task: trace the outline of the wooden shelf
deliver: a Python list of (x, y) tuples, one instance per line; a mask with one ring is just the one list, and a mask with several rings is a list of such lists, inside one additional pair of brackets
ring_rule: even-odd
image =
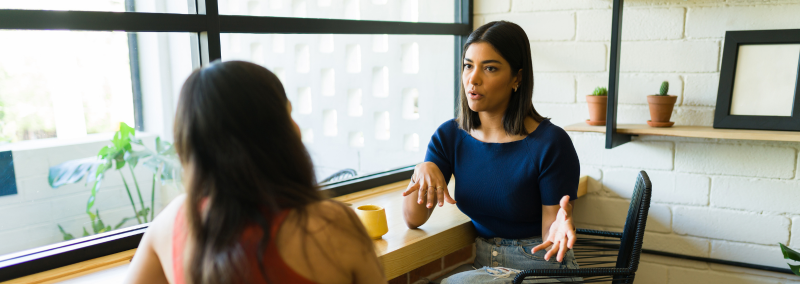
[[(788, 131), (745, 130), (729, 129), (717, 129), (707, 126), (676, 126), (664, 128), (658, 128), (650, 127), (645, 124), (617, 124), (617, 133), (636, 135), (654, 135), (684, 137), (707, 138), (749, 140), (774, 141), (779, 141), (800, 142), (800, 132)], [(585, 123), (576, 123), (563, 128), (568, 131), (605, 133), (606, 126), (590, 126)]]

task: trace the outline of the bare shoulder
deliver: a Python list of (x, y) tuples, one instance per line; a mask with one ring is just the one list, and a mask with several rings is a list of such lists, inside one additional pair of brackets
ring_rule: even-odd
[(151, 230), (157, 233), (161, 233), (165, 229), (169, 229), (170, 233), (179, 210), (182, 206), (186, 198), (186, 194), (181, 194), (172, 200), (156, 217), (151, 223), (148, 230)]
[(276, 240), (281, 256), (288, 266), (303, 276), (318, 283), (356, 283), (353, 278), (360, 262), (362, 265), (367, 256), (375, 258), (372, 242), (368, 238), (362, 224), (353, 210), (340, 202), (332, 201), (321, 201), (306, 206), (304, 215), (298, 214), (297, 210), (292, 211), (280, 227)]
[(174, 222), (179, 210), (185, 202), (185, 194), (181, 194), (170, 202), (156, 217), (150, 224), (148, 228), (147, 237), (151, 238), (159, 241), (152, 242), (154, 249), (159, 256), (165, 256), (165, 253), (171, 253), (171, 244), (173, 229), (175, 225)]
[(365, 231), (353, 209), (340, 202), (332, 200), (327, 200), (307, 205), (308, 220), (307, 225), (310, 232), (318, 232), (326, 234), (357, 234)]

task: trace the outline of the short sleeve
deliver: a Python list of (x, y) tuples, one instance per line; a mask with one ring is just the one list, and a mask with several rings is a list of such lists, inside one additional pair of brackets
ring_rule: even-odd
[(569, 195), (571, 200), (576, 200), (580, 173), (580, 163), (572, 141), (564, 130), (554, 125), (549, 125), (553, 130), (548, 141), (542, 141), (544, 145), (539, 163), (539, 186), (541, 197), (542, 205), (558, 205), (561, 199), (565, 195)]
[(441, 125), (432, 136), (428, 145), (424, 161), (427, 162), (433, 162), (441, 171), (445, 179), (445, 183), (449, 183), (451, 177), (453, 173), (453, 166), (454, 142), (457, 137), (457, 129), (453, 120), (449, 120)]

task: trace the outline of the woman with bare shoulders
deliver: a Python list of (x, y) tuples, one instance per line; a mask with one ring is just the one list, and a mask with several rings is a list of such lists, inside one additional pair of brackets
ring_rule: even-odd
[(271, 72), (258, 65), (240, 61), (215, 62), (192, 73), (181, 90), (174, 127), (175, 146), (183, 166), (186, 194), (173, 200), (149, 226), (132, 261), (126, 283), (312, 283), (327, 284), (350, 283), (387, 283), (376, 255), (372, 243), (354, 212), (341, 203), (323, 199), (318, 189), (309, 155), (301, 142), (299, 128), (290, 116), (291, 105), (278, 78)]

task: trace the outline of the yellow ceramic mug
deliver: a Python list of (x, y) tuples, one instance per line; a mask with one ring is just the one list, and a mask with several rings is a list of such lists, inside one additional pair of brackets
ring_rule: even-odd
[(380, 206), (374, 205), (364, 205), (357, 207), (356, 212), (365, 227), (370, 238), (375, 239), (379, 239), (388, 232), (387, 220), (384, 208)]

